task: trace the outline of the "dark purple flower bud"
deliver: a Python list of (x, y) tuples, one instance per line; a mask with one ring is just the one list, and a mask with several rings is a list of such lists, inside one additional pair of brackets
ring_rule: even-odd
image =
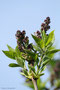
[(20, 37), (21, 31), (19, 30), (18, 29), (15, 35), (16, 37)]
[(24, 37), (24, 39), (22, 41), (25, 43), (29, 42), (28, 41), (28, 36)]
[(24, 37), (23, 42), (25, 42), (26, 41)]
[(20, 37), (20, 34), (15, 34), (16, 37)]
[(50, 22), (51, 21), (45, 20), (43, 21), (48, 25)]
[(25, 38), (27, 41), (29, 37), (27, 36)]
[(45, 23), (43, 23), (42, 22), (41, 27), (44, 27), (45, 25)]
[(27, 47), (27, 49), (33, 49), (33, 47), (30, 43)]
[(25, 39), (26, 42), (28, 42), (28, 36), (26, 36)]
[(48, 24), (47, 29), (47, 30), (51, 28), (50, 27)]
[(50, 21), (50, 17), (45, 18), (49, 21)]
[(18, 46), (19, 50), (22, 52), (24, 48), (22, 47), (24, 46)]
[(19, 30), (18, 29), (16, 33), (19, 34), (22, 32)]
[(47, 20), (47, 19), (45, 19), (44, 21), (46, 24)]
[(21, 50), (21, 46), (18, 46), (19, 50)]
[(25, 30), (23, 30), (22, 33), (24, 36), (26, 34)]
[(21, 42), (20, 44), (20, 41), (17, 41), (18, 46), (20, 46)]
[(45, 25), (44, 30), (47, 31), (47, 25)]
[(37, 31), (37, 35), (40, 35), (41, 34), (40, 31)]

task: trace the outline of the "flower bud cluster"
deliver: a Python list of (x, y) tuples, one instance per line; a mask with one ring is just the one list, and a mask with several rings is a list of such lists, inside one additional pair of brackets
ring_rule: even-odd
[(38, 29), (36, 33), (38, 38), (42, 38), (41, 35), (41, 33)]
[(45, 30), (45, 33), (49, 28), (50, 30), (50, 25), (49, 27), (50, 21), (50, 17), (48, 17), (43, 21), (45, 22), (41, 24), (41, 30)]
[[(41, 24), (41, 30), (40, 32), (39, 30), (37, 30), (36, 35), (37, 37), (41, 39), (42, 38), (41, 33), (41, 31), (46, 30), (45, 31), (45, 34), (47, 30), (50, 29), (50, 25), (49, 27), (50, 21), (50, 17), (48, 17), (43, 21), (45, 22)], [(47, 36), (49, 35), (47, 34), (46, 34)]]
[(24, 29), (22, 32), (19, 30), (18, 29), (15, 35), (17, 40), (17, 44), (20, 51), (23, 51), (25, 47), (25, 44), (28, 44), (29, 42), (28, 36), (25, 36), (26, 33)]
[(23, 51), (25, 49), (32, 50), (33, 48), (32, 44), (29, 44), (29, 40), (28, 36), (25, 36), (26, 33), (24, 29), (22, 32), (19, 30), (18, 29), (15, 35), (17, 40), (17, 44), (20, 51)]
[[(32, 49), (34, 51), (32, 44), (29, 44), (29, 40), (28, 36), (24, 36), (26, 35), (26, 33), (24, 29), (22, 32), (19, 30), (18, 29), (15, 35), (17, 40), (17, 44), (19, 49), (21, 52), (25, 52), (26, 53), (25, 49), (27, 49), (31, 51)], [(41, 34), (42, 30), (45, 30), (45, 32), (50, 28), (49, 23), (50, 25), (50, 18), (48, 16), (45, 21), (44, 19), (44, 23), (41, 24), (41, 31), (37, 30), (36, 34), (38, 38), (40, 38), (41, 40), (42, 36), (42, 32)], [(34, 61), (31, 56), (27, 57), (29, 58), (25, 57), (28, 62), (29, 60), (29, 64), (32, 64), (33, 66), (34, 62)], [(31, 63), (30, 61), (31, 59)]]
[[(33, 50), (33, 47), (31, 43), (29, 45), (29, 40), (28, 36), (25, 36), (26, 33), (24, 29), (22, 32), (19, 30), (18, 29), (15, 35), (17, 40), (17, 44), (20, 51), (23, 52), (28, 55), (27, 51), (26, 53), (25, 50), (25, 49), (27, 50), (31, 50), (29, 51)], [(28, 63), (33, 65), (34, 63), (34, 59), (33, 61), (31, 56), (27, 56), (23, 54), (21, 55), (26, 59), (24, 60), (28, 61)]]

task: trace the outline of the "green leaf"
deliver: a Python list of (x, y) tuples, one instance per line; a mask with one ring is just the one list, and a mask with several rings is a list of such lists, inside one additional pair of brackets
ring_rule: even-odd
[(29, 77), (23, 73), (25, 72), (20, 72), (20, 74), (26, 77), (27, 78)]
[(40, 73), (39, 76), (45, 75), (44, 74), (44, 73)]
[(32, 35), (33, 38), (38, 45), (40, 45), (40, 41), (41, 39), (36, 36)]
[(22, 56), (22, 51), (21, 53), (19, 49), (17, 45), (15, 49), (17, 56)]
[(46, 66), (49, 62), (49, 60), (47, 60), (42, 63), (41, 72), (45, 70)]
[(37, 85), (39, 89), (40, 87), (40, 85), (42, 82), (40, 78), (38, 79), (37, 80)]
[(10, 52), (11, 51), (15, 51), (12, 47), (7, 44), (7, 46)]
[(4, 51), (2, 50), (3, 53), (8, 57), (12, 59), (15, 59), (16, 55), (17, 54), (13, 51)]
[(28, 64), (28, 66), (35, 74), (35, 68), (32, 66)]
[(14, 63), (10, 63), (9, 66), (10, 67), (21, 67), (19, 65)]
[(45, 47), (48, 49), (49, 49), (54, 46), (51, 45), (53, 45), (52, 41), (51, 43), (48, 43), (50, 44)]
[(49, 61), (49, 58), (48, 60), (44, 61), (42, 65), (43, 68)]
[(60, 89), (60, 79), (56, 79), (58, 80), (55, 82), (55, 86), (59, 89), (55, 89), (58, 90)]
[(38, 57), (36, 61), (34, 64), (35, 67), (37, 65), (38, 67), (39, 59)]
[(49, 56), (44, 56), (43, 59), (43, 61), (45, 61), (51, 58), (47, 57)]
[(37, 45), (33, 45), (32, 43), (33, 48), (38, 51), (40, 51), (40, 49)]
[(40, 49), (44, 48), (44, 44), (43, 40), (39, 38), (36, 36), (32, 35), (33, 38), (37, 44), (40, 48)]
[(47, 36), (45, 32), (45, 30), (43, 30), (42, 33), (42, 39), (44, 43), (44, 47), (47, 40)]
[(39, 76), (37, 75), (35, 75), (37, 74), (32, 71), (32, 74), (35, 79), (39, 78)]
[(51, 54), (56, 53), (60, 51), (60, 49), (53, 49), (55, 50), (51, 50), (46, 53)]
[(52, 69), (53, 69), (56, 64), (56, 61), (58, 62), (58, 60), (56, 60), (53, 59), (49, 62), (48, 67), (50, 65)]
[(16, 60), (19, 66), (23, 68), (24, 68), (24, 60), (20, 57), (16, 57)]
[(22, 72), (19, 73), (27, 78), (32, 79), (32, 76), (28, 76)]
[(46, 66), (44, 66), (43, 68), (42, 66), (40, 73), (46, 69)]
[(23, 69), (24, 74), (28, 76), (28, 72), (27, 69)]
[(46, 46), (53, 41), (54, 41), (54, 29), (48, 36), (47, 43), (46, 41)]

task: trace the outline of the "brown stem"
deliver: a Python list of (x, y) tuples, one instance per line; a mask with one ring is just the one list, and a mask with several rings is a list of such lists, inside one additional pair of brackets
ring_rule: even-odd
[(38, 90), (37, 84), (37, 80), (34, 80), (32, 77), (32, 81), (34, 85), (35, 90)]

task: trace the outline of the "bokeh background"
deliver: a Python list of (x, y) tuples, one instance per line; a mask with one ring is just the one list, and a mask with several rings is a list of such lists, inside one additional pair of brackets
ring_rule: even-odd
[[(15, 34), (18, 29), (22, 30), (26, 30), (26, 35), (28, 35), (30, 40), (30, 42), (34, 42), (31, 36), (31, 33), (34, 33), (35, 31), (40, 29), (40, 26), (44, 19), (48, 16), (51, 18), (51, 25), (50, 23), (51, 28), (49, 32), (53, 30), (55, 30), (55, 44), (57, 48), (60, 48), (60, 0), (0, 0), (0, 90), (4, 89), (5, 87), (5, 90), (9, 89), (10, 87), (13, 90), (13, 89), (18, 90), (31, 90), (31, 89), (23, 85), (24, 81), (24, 79), (20, 74), (19, 70), (21, 69), (19, 68), (12, 68), (8, 67), (8, 64), (12, 62), (16, 62), (6, 57), (2, 52), (2, 50), (7, 50), (7, 46), (6, 46), (7, 44), (14, 48), (15, 48), (17, 44), (16, 41)], [(49, 75), (49, 74), (46, 69), (45, 74), (46, 75), (42, 77), (42, 80), (45, 80)], [(58, 53), (55, 57), (59, 58), (59, 57)], [(49, 82), (47, 86), (48, 88), (49, 86)]]

